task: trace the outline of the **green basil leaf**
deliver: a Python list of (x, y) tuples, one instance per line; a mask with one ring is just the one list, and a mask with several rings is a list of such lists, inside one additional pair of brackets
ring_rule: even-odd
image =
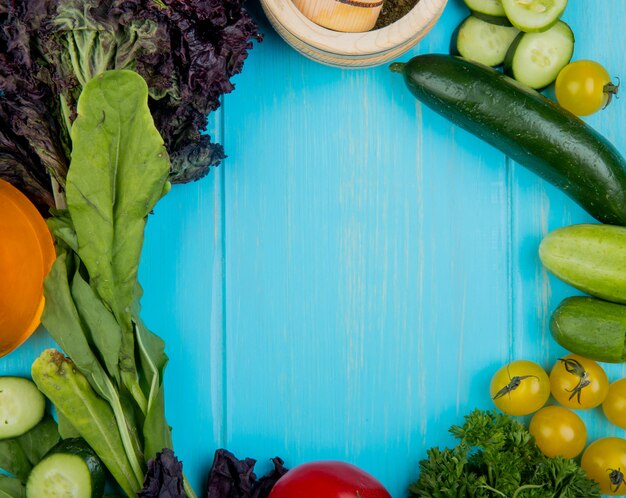
[(42, 421), (34, 428), (16, 439), (22, 449), (30, 462), (33, 466), (40, 462), (41, 460), (60, 440), (57, 424), (50, 415), (46, 415)]
[(0, 468), (12, 475), (25, 482), (31, 470), (32, 466), (20, 445), (15, 439), (10, 439), (8, 440), (0, 440)]
[(0, 498), (25, 498), (26, 496), (25, 487), (20, 480), (12, 477), (0, 475)]

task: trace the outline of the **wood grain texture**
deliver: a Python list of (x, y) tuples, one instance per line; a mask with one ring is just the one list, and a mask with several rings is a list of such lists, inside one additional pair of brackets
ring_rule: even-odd
[[(279, 452), (292, 464), (316, 458), (348, 459), (379, 476), (395, 496), (401, 496), (427, 446), (450, 442), (445, 429), (470, 407), (490, 405), (486, 388), (492, 370), (509, 352), (507, 251), (509, 210), (505, 158), (416, 103), (400, 78), (385, 68), (351, 72), (319, 67), (285, 48), (281, 41), (270, 35), (246, 66), (255, 79), (241, 78), (237, 91), (226, 99), (225, 144), (231, 155), (225, 169), (227, 349), (229, 446), (239, 453), (249, 452), (251, 440), (265, 459)], [(446, 48), (452, 28), (464, 10), (454, 3), (420, 48), (425, 53)]]
[[(401, 79), (383, 67), (369, 70), (339, 70), (312, 63), (285, 45), (259, 13), (267, 40), (255, 47), (233, 94), (226, 97), (223, 109), (212, 116), (209, 132), (225, 145), (229, 158), (200, 183), (174, 187), (150, 219), (140, 277), (145, 288), (144, 316), (148, 325), (165, 338), (171, 362), (166, 375), (167, 409), (177, 450), (194, 485), (201, 487), (214, 450), (223, 445), (239, 455), (260, 459), (259, 472), (268, 469), (269, 458), (280, 454), (290, 466), (317, 458), (343, 459), (361, 466), (380, 478), (394, 497), (402, 497), (428, 447), (452, 443), (446, 429), (474, 407), (491, 407), (487, 385), (492, 374), (508, 360), (526, 358), (548, 367), (564, 352), (549, 338), (548, 316), (564, 296), (577, 293), (544, 272), (537, 257), (538, 243), (549, 229), (590, 219), (560, 192), (414, 101)], [(565, 17), (577, 35), (576, 58), (595, 58), (618, 76), (626, 69), (622, 29), (626, 6), (621, 0), (571, 1)], [(411, 54), (446, 51), (453, 28), (467, 13), (460, 0), (451, 0), (441, 20)], [(626, 107), (619, 101), (589, 121), (626, 152)], [(22, 349), (0, 360), (0, 373), (26, 375), (35, 356), (52, 342), (39, 332)], [(593, 437), (620, 434), (597, 410), (583, 414)], [(620, 365), (607, 368), (613, 380), (626, 374)]]

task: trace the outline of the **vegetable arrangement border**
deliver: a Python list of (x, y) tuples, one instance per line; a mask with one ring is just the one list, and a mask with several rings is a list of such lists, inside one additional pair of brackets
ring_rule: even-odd
[[(0, 6), (0, 175), (22, 189), (44, 213), (53, 206), (48, 224), (56, 242), (57, 258), (45, 282), (46, 305), (41, 322), (67, 356), (54, 349), (44, 351), (31, 367), (34, 385), (25, 379), (0, 378), (0, 393), (21, 415), (0, 427), (0, 467), (12, 476), (0, 476), (0, 491), (18, 497), (38, 498), (52, 492), (62, 495), (70, 485), (84, 496), (102, 497), (107, 469), (123, 493), (142, 498), (196, 496), (172, 450), (171, 429), (165, 420), (163, 378), (167, 358), (163, 341), (145, 327), (140, 317), (142, 291), (137, 275), (147, 217), (173, 183), (199, 179), (225, 155), (203, 132), (207, 114), (218, 107), (220, 95), (233, 89), (230, 77), (240, 71), (252, 40), (261, 38), (238, 0), (214, 2), (171, 0), (29, 0)], [(525, 415), (538, 411), (529, 429), (503, 413), (474, 411), (461, 427), (450, 428), (459, 443), (454, 449), (431, 449), (409, 494), (415, 497), (445, 496), (515, 496), (530, 489), (535, 497), (595, 497), (602, 491), (618, 492), (626, 480), (617, 464), (590, 456), (607, 442), (598, 440), (583, 456), (582, 468), (573, 460), (582, 450), (581, 439), (554, 454), (537, 429), (556, 413), (580, 433), (582, 421), (564, 408), (591, 408), (611, 395), (606, 374), (592, 359), (620, 362), (625, 360), (624, 333), (626, 326), (626, 227), (591, 225), (561, 229), (545, 239), (539, 252), (546, 267), (562, 279), (597, 298), (570, 298), (559, 307), (550, 325), (556, 340), (576, 354), (560, 359), (550, 375), (531, 362), (512, 362), (495, 375), (490, 392), (497, 407), (509, 415)], [(626, 226), (626, 161), (612, 144), (568, 111), (530, 88), (541, 88), (557, 80), (572, 57), (575, 37), (568, 25), (559, 20), (568, 0), (556, 0), (544, 9), (532, 8), (541, 0), (465, 0), (473, 12), (455, 31), (452, 48), (465, 58), (427, 54), (391, 66), (420, 101), (557, 186), (601, 222)], [(209, 476), (208, 498), (290, 498), (315, 485), (324, 497), (347, 491), (361, 498), (390, 498), (380, 483), (357, 468), (338, 462), (308, 463), (288, 473), (277, 456), (272, 473), (257, 480), (252, 459), (241, 460), (219, 449)], [(618, 89), (598, 72), (601, 92), (585, 112), (609, 102)], [(618, 388), (613, 389), (610, 419), (620, 421)], [(58, 422), (46, 415), (44, 394), (55, 406)], [(545, 49), (546, 64), (537, 64), (530, 55)], [(543, 408), (551, 393), (564, 407)], [(507, 75), (470, 60), (505, 66)]]

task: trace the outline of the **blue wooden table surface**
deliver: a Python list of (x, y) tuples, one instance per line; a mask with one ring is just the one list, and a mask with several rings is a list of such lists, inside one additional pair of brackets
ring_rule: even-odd
[[(210, 120), (210, 133), (225, 146), (229, 158), (199, 183), (175, 187), (150, 218), (140, 276), (145, 289), (144, 316), (149, 326), (166, 339), (170, 362), (166, 376), (167, 410), (176, 448), (193, 483), (200, 489), (216, 447), (258, 459), (260, 473), (269, 468), (269, 458), (280, 454), (289, 466), (315, 459), (341, 459), (355, 463), (379, 477), (394, 497), (404, 496), (428, 447), (452, 443), (446, 429), (475, 407), (492, 407), (487, 388), (493, 372), (510, 359), (531, 359), (549, 368), (564, 351), (551, 339), (547, 324), (552, 309), (573, 290), (547, 274), (536, 256), (541, 237), (556, 227), (592, 220), (560, 192), (415, 101), (400, 78), (385, 67), (353, 71), (328, 68), (305, 59), (286, 45), (270, 28), (257, 5), (252, 5), (267, 37), (254, 48), (234, 91)], [(575, 59), (592, 58), (604, 64), (611, 74), (626, 77), (625, 35), (626, 3), (622, 0), (571, 0), (564, 17), (577, 35)], [(453, 28), (467, 13), (460, 0), (451, 0), (439, 24), (410, 54), (447, 51)], [(588, 121), (626, 152), (626, 101), (618, 102)], [(28, 374), (32, 360), (51, 342), (41, 330), (23, 347), (0, 361), (1, 374)], [(625, 433), (611, 426), (599, 410), (582, 413), (592, 438)], [(621, 365), (607, 367), (612, 381), (624, 375)]]

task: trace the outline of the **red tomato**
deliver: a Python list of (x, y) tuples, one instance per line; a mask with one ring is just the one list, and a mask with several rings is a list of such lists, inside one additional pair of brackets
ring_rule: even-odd
[(291, 470), (278, 481), (270, 493), (269, 498), (358, 498), (391, 498), (390, 494), (377, 479), (355, 466), (347, 463), (336, 461), (320, 461), (302, 464)]

